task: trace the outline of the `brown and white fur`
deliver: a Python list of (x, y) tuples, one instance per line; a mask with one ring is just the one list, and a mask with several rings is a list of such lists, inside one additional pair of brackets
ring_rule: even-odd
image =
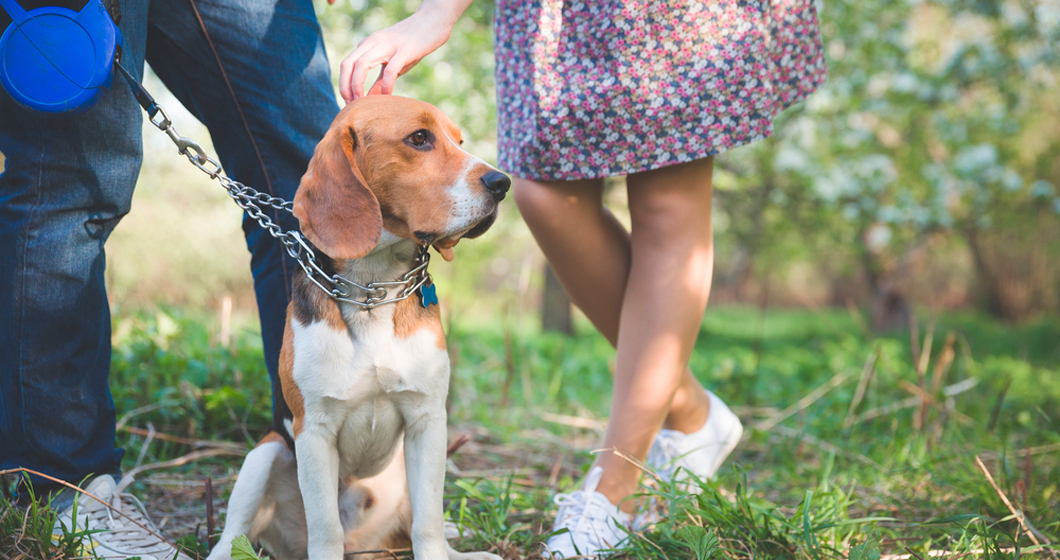
[[(449, 363), (437, 304), (424, 309), (417, 296), (369, 310), (333, 300), (300, 273), (295, 277), (279, 365), (283, 393), (291, 413), (246, 458), (230, 498), (225, 529), (208, 560), (230, 559), (232, 539), (243, 534), (266, 547), (276, 559), (340, 560), (345, 552), (412, 546), (416, 560), (501, 560), (488, 552), (461, 554), (450, 548), (444, 535), (442, 498), (447, 442), (445, 403), (448, 386)], [(294, 212), (306, 237), (326, 256), (324, 266), (359, 284), (395, 280), (411, 269), (420, 243), (431, 243), (448, 261), (459, 238), (480, 236), (492, 223), (510, 180), (482, 160), (462, 150), (460, 130), (433, 105), (391, 96), (371, 96), (355, 101), (342, 110), (317, 148), (295, 197)]]

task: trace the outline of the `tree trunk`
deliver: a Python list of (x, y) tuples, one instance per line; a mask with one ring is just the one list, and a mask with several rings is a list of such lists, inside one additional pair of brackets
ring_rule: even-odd
[(986, 302), (987, 311), (993, 316), (1004, 319), (1013, 319), (1009, 315), (1003, 300), (1001, 283), (996, 275), (987, 262), (981, 242), (978, 230), (974, 227), (970, 227), (965, 230), (965, 238), (968, 244), (977, 271), (985, 287), (987, 301)]
[(571, 315), (571, 301), (561, 285), (552, 268), (546, 262), (545, 269), (545, 283), (541, 306), (541, 318), (543, 331), (557, 331), (569, 335), (573, 335), (573, 329)]
[(870, 250), (865, 244), (866, 232), (862, 231), (858, 236), (862, 241), (859, 252), (861, 261), (872, 291), (872, 299), (870, 303), (870, 323), (873, 331), (881, 334), (901, 330), (909, 327), (912, 309), (905, 288), (905, 276), (909, 273), (907, 263), (910, 249), (899, 263), (888, 265), (881, 261), (881, 257)]
[(902, 290), (896, 287), (894, 282), (886, 281), (873, 287), (873, 298), (871, 306), (871, 325), (874, 332), (879, 333), (887, 333), (901, 330), (909, 327), (911, 310), (907, 296)]

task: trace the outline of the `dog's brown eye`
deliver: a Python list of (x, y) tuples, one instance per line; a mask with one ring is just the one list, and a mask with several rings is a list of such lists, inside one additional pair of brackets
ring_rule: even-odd
[(429, 140), (429, 133), (425, 130), (418, 130), (410, 135), (407, 139), (409, 143), (416, 147), (423, 147)]

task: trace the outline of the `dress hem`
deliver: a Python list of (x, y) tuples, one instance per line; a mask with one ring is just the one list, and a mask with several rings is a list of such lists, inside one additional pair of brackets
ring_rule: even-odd
[[(524, 174), (515, 167), (509, 168), (502, 165), (502, 169), (520, 179), (539, 181), (568, 181), (592, 179), (598, 179), (635, 174), (707, 158), (771, 137), (773, 133), (772, 123), (780, 113), (794, 105), (804, 101), (822, 85), (827, 79), (827, 72), (812, 82), (810, 86), (791, 99), (777, 110), (771, 118), (767, 119), (770, 125), (764, 134), (747, 134), (736, 138), (727, 146), (717, 149), (708, 149), (693, 153), (685, 153), (674, 156), (665, 161), (656, 161), (646, 165), (641, 165), (612, 171), (609, 167), (597, 173), (583, 173), (577, 171), (555, 174), (550, 177), (534, 176), (530, 173)], [(505, 159), (502, 155), (499, 159), (500, 163)]]

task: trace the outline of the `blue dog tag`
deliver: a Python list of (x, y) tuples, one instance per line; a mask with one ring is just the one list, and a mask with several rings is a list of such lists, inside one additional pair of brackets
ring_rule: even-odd
[(29, 109), (50, 113), (76, 113), (86, 109), (96, 102), (111, 83), (117, 48), (123, 44), (121, 34), (101, 0), (90, 0), (80, 12), (57, 6), (48, 6), (26, 11), (14, 0), (0, 0), (0, 5), (13, 21), (0, 36), (0, 84), (15, 101)]
[(438, 300), (435, 285), (433, 283), (425, 284), (419, 289), (419, 296), (421, 301), (421, 305), (425, 308), (429, 307), (429, 305), (438, 305)]

